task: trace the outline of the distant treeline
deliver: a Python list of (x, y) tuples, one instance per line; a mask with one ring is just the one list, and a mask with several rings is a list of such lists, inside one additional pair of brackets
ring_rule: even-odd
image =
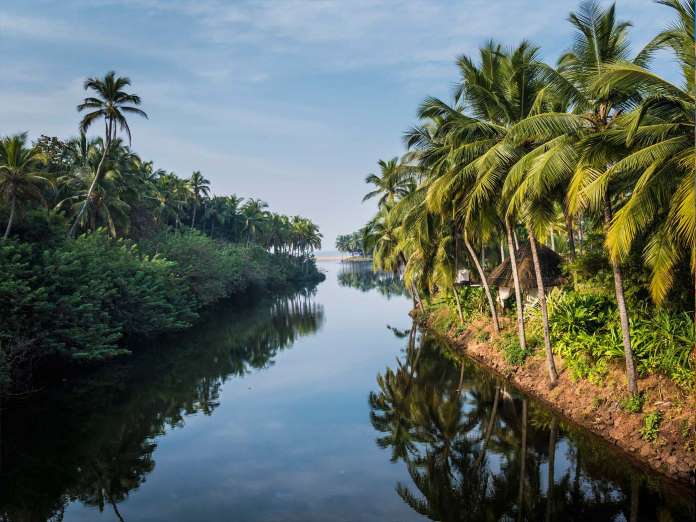
[[(99, 361), (130, 352), (128, 348), (143, 337), (190, 326), (202, 308), (225, 297), (254, 288), (273, 288), (286, 283), (321, 279), (311, 253), (321, 246), (321, 233), (308, 218), (271, 213), (266, 203), (258, 199), (211, 195), (210, 183), (198, 170), (186, 179), (157, 168), (131, 150), (127, 115), (145, 116), (139, 96), (125, 92), (130, 80), (110, 72), (104, 78), (89, 78), (84, 85), (89, 94), (77, 108), (83, 114), (78, 137), (67, 139), (43, 136), (30, 144), (25, 132), (0, 138), (0, 223), (4, 225), (0, 249), (0, 392), (31, 388), (35, 375), (48, 365), (78, 360)], [(89, 139), (86, 133), (97, 122), (104, 124), (104, 136)]]

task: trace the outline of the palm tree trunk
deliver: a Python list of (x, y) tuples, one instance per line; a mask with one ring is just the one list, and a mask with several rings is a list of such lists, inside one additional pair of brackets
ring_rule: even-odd
[[(625, 301), (621, 268), (617, 262), (610, 259), (614, 277), (615, 291), (617, 303), (617, 307), (619, 312), (621, 325), (626, 369), (626, 373), (628, 384), (628, 389), (631, 394), (638, 393), (632, 348), (631, 344), (629, 318)], [(608, 228), (613, 218), (611, 204), (608, 193), (605, 195), (604, 214), (605, 226)]]
[(115, 514), (120, 522), (125, 522), (123, 517), (119, 511), (115, 502), (111, 496), (109, 494), (108, 498), (111, 505)]
[(515, 290), (519, 342), (522, 349), (526, 351), (526, 340), (524, 318), (524, 307), (518, 273), (515, 248), (513, 242), (513, 232), (509, 220), (506, 219), (505, 223), (508, 247)]
[(100, 179), (102, 170), (111, 145), (112, 123), (109, 122), (106, 129), (105, 136), (104, 150), (96, 171), (94, 178), (88, 190), (85, 200), (81, 206), (70, 229), (69, 230), (68, 235), (70, 238), (74, 238), (76, 233), (77, 227), (85, 212), (88, 204), (92, 204), (93, 193)]
[(572, 218), (569, 212), (564, 208), (564, 216), (566, 225), (568, 240), (568, 244), (570, 255), (571, 260), (575, 260), (576, 254), (574, 234), (573, 227)]
[(197, 209), (197, 205), (194, 203), (192, 218), (191, 229), (192, 230), (194, 229), (196, 217)]
[(558, 426), (558, 421), (556, 417), (552, 417), (549, 438), (548, 460), (547, 481), (547, 488), (546, 521), (549, 522), (552, 520), (553, 503), (553, 495), (555, 479), (555, 460), (556, 442)]
[(464, 241), (466, 248), (469, 253), (476, 268), (486, 295), (492, 319), (494, 330), (496, 334), (499, 333), (500, 327), (494, 300), (485, 274), (482, 267), (479, 263), (475, 252), (469, 240), (466, 232), (464, 232)]
[(422, 301), (417, 290), (416, 284), (412, 282), (411, 287), (413, 294), (415, 300), (417, 304), (421, 309), (422, 310), (423, 309), (422, 302)]
[(456, 286), (457, 285), (452, 284), (452, 289), (455, 299), (460, 323), (463, 327), (464, 323), (463, 313), (462, 310), (460, 300)]
[(12, 226), (14, 219), (16, 208), (16, 192), (13, 187), (10, 208), (10, 213), (8, 221), (4, 235), (2, 240), (7, 240), (9, 236)]
[(547, 307), (543, 276), (541, 269), (535, 235), (530, 227), (528, 231), (537, 284), (538, 293), (538, 297), (542, 315), (543, 330), (547, 367), (549, 375), (549, 383), (550, 387), (556, 386), (558, 375), (555, 365), (551, 343), (550, 336)]
[(521, 449), (520, 448), (521, 455), (520, 474), (518, 496), (518, 520), (523, 520), (523, 509), (524, 487), (525, 478), (527, 435), (527, 399), (523, 399), (522, 414), (522, 426)]
[(494, 400), (493, 404), (490, 418), (485, 431), (484, 439), (480, 453), (475, 464), (475, 468), (479, 469), (483, 461), (484, 456), (492, 434), (494, 423), (496, 418), (500, 392), (500, 387), (496, 385)]

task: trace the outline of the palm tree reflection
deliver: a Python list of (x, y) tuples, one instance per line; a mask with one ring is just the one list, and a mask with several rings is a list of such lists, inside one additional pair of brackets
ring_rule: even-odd
[(355, 288), (363, 292), (375, 290), (380, 294), (388, 298), (408, 295), (402, 281), (398, 275), (386, 272), (373, 271), (371, 262), (357, 262), (353, 263), (343, 263), (337, 277), (340, 286)]
[[(413, 329), (409, 333), (406, 347), (396, 365), (377, 375), (377, 390), (369, 394), (371, 424), (380, 434), (376, 441), (379, 447), (391, 450), (391, 461), (404, 463), (410, 480), (396, 483), (396, 493), (414, 511), (433, 520), (444, 521), (551, 520), (654, 520), (687, 520), (694, 517), (688, 502), (671, 501), (671, 512), (660, 498), (671, 491), (658, 485), (638, 490), (638, 485), (646, 483), (645, 478), (624, 461), (619, 461), (593, 439), (566, 426), (544, 408), (506, 387), (504, 383), (465, 360), (456, 360), (440, 342)], [(580, 451), (587, 456), (580, 462)]]
[[(136, 358), (86, 379), (81, 386), (63, 395), (50, 393), (38, 400), (33, 411), (26, 402), (3, 414), (17, 417), (4, 423), (4, 446), (12, 448), (0, 471), (0, 522), (62, 520), (65, 506), (74, 499), (101, 510), (111, 510), (119, 521), (128, 518), (118, 505), (141, 485), (155, 466), (156, 437), (185, 423), (186, 416), (197, 413), (211, 415), (219, 405), (222, 385), (228, 379), (270, 366), (279, 352), (292, 346), (297, 339), (320, 329), (324, 319), (323, 307), (313, 300), (313, 290), (304, 290), (289, 296), (276, 298), (245, 313), (221, 309), (195, 330), (177, 337), (177, 345), (174, 349), (164, 346), (148, 350)], [(51, 436), (47, 435), (41, 426), (51, 426)]]

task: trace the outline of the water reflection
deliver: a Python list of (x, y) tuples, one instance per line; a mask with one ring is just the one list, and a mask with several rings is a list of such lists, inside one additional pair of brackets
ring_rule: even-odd
[(403, 283), (399, 277), (391, 273), (385, 272), (374, 272), (370, 261), (364, 262), (352, 262), (342, 263), (340, 271), (338, 273), (338, 281), (341, 286), (355, 288), (363, 292), (375, 290), (380, 294), (390, 299), (397, 296), (407, 296)]
[(418, 333), (415, 327), (409, 332), (402, 355), (394, 366), (377, 375), (378, 390), (369, 395), (372, 425), (380, 433), (376, 444), (390, 452), (392, 461), (404, 461), (411, 481), (396, 483), (396, 493), (415, 512), (437, 521), (557, 520), (636, 521), (682, 521), (695, 519), (692, 493), (643, 473), (600, 441), (567, 425), (539, 404), (524, 397), (472, 363), (455, 357), (437, 339)]
[(219, 404), (220, 389), (225, 381), (271, 365), (279, 352), (290, 347), (299, 337), (316, 332), (324, 321), (324, 309), (313, 300), (313, 291), (305, 290), (290, 296), (270, 300), (241, 313), (238, 304), (225, 305), (212, 312), (200, 326), (171, 340), (165, 340), (128, 361), (118, 361), (107, 370), (98, 372), (65, 390), (58, 389), (29, 400), (17, 400), (5, 407), (2, 420), (2, 465), (0, 479), (0, 520), (12, 522), (62, 520), (66, 505), (76, 500), (100, 510), (111, 510), (116, 519), (124, 520), (117, 506), (142, 485), (155, 466), (153, 454), (157, 446), (157, 438), (170, 429), (183, 426), (187, 416), (196, 413), (211, 415)]

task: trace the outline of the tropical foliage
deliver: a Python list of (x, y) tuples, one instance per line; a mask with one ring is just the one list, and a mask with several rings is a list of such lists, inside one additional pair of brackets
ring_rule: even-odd
[[(369, 174), (367, 199), (379, 196), (377, 213), (365, 229), (365, 245), (373, 250), (375, 268), (400, 273), (416, 300), (442, 298), (456, 310), (460, 324), (465, 324), (467, 307), (457, 286), (460, 269), (469, 269), (484, 293), (494, 332), (501, 330), (500, 311), (489, 276), (494, 266), (507, 260), (511, 268), (517, 341), (506, 332), (504, 344), (515, 360), (535, 349), (537, 338), (544, 349), (550, 386), (558, 379), (554, 353), (576, 361), (576, 375), (590, 376), (590, 368), (623, 358), (629, 392), (638, 393), (637, 378), (649, 371), (661, 371), (682, 383), (693, 383), (696, 352), (693, 331), (696, 260), (696, 211), (694, 133), (694, 5), (682, 0), (659, 0), (676, 15), (676, 21), (635, 55), (628, 44), (630, 23), (618, 20), (614, 5), (604, 8), (593, 2), (583, 2), (568, 18), (576, 37), (554, 67), (543, 62), (538, 48), (526, 40), (509, 49), (491, 40), (481, 48), (477, 57), (465, 55), (456, 58), (460, 77), (451, 102), (428, 96), (418, 109), (419, 122), (403, 135), (407, 150), (402, 158), (380, 163), (381, 175)], [(556, 292), (548, 303), (547, 274), (542, 270), (542, 244), (564, 256), (568, 297)], [(680, 69), (681, 83), (669, 82), (650, 69), (651, 56), (658, 50), (668, 51)], [(519, 271), (521, 247), (528, 243), (537, 284), (523, 288)], [(657, 315), (664, 324), (665, 343), (658, 343), (642, 325), (644, 320)], [(566, 320), (576, 332), (559, 333), (564, 313), (581, 314)], [(594, 338), (604, 331), (612, 340)], [(586, 294), (601, 295), (601, 304)], [(682, 322), (691, 313), (691, 326)], [(592, 351), (602, 344), (602, 355)]]
[[(104, 78), (89, 78), (83, 86), (93, 94), (77, 106), (83, 114), (78, 138), (42, 137), (30, 144), (25, 133), (0, 138), (0, 222), (5, 226), (0, 249), (0, 390), (33, 385), (33, 374), (50, 365), (78, 360), (95, 362), (130, 352), (131, 340), (190, 326), (204, 306), (252, 288), (274, 288), (292, 281), (319, 280), (312, 252), (322, 246), (319, 229), (310, 219), (273, 213), (261, 199), (213, 195), (210, 181), (196, 170), (188, 179), (155, 167), (132, 150), (128, 116), (145, 116), (138, 96), (125, 91), (131, 81), (110, 71)], [(104, 136), (88, 137), (87, 131), (98, 122), (104, 123)]]
[[(394, 332), (406, 339), (399, 360), (377, 375), (377, 387), (369, 396), (371, 422), (378, 433), (376, 443), (396, 462), (404, 462), (409, 478), (396, 482), (396, 492), (406, 505), (421, 516), (440, 521), (523, 520), (582, 520), (589, 517), (600, 520), (678, 520), (691, 518), (693, 511), (688, 500), (674, 503), (667, 510), (650, 502), (637, 502), (650, 487), (660, 487), (637, 469), (632, 469), (611, 456), (607, 448), (569, 423), (565, 423), (471, 361), (453, 356), (433, 335), (419, 333), (415, 327), (409, 332)], [(646, 440), (654, 440), (660, 432), (660, 411), (646, 414), (641, 432)]]
[(337, 250), (342, 253), (348, 253), (353, 256), (363, 256), (370, 255), (371, 253), (370, 249), (366, 248), (365, 241), (365, 236), (366, 232), (364, 228), (360, 230), (349, 234), (337, 236), (335, 244)]

